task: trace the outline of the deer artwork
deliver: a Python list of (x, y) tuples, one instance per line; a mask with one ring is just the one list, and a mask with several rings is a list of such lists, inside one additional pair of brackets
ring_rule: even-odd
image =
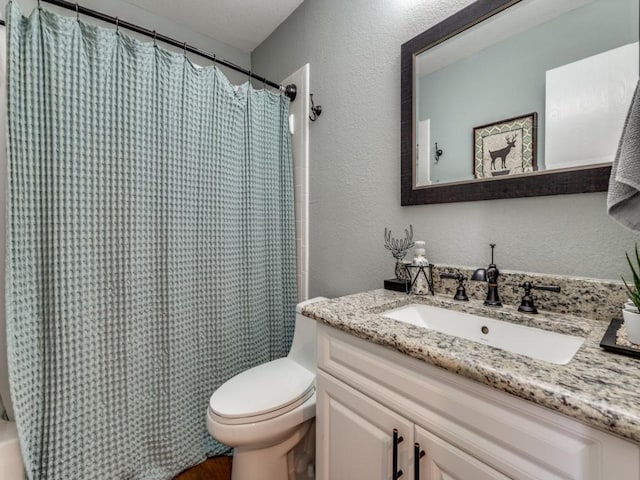
[(495, 170), (495, 160), (500, 159), (502, 163), (502, 169), (506, 169), (506, 160), (509, 153), (514, 146), (515, 148), (517, 133), (514, 133), (512, 137), (504, 136), (507, 143), (507, 146), (501, 149), (494, 151), (488, 150), (491, 158), (491, 170)]

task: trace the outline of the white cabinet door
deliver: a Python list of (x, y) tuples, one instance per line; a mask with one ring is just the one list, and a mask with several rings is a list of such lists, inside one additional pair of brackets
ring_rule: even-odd
[(416, 473), (416, 480), (509, 480), (509, 478), (459, 449), (420, 427), (415, 426), (415, 442), (425, 454), (419, 461), (419, 473)]
[[(407, 480), (413, 480), (412, 461), (410, 455), (413, 451), (413, 423), (386, 408), (352, 388), (319, 370), (317, 384), (317, 457), (316, 462), (317, 480)], [(403, 470), (401, 475), (393, 476), (394, 428), (402, 439), (397, 445), (398, 471)]]

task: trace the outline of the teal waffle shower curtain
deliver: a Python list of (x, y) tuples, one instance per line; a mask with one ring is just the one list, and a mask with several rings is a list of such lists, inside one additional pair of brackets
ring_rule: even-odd
[(166, 479), (209, 455), (226, 450), (208, 436), (204, 420), (208, 399), (215, 388), (241, 370), (286, 354), (293, 334), (296, 294), (292, 164), (288, 120), (288, 98), (244, 85), (236, 90), (217, 68), (196, 68), (184, 56), (128, 37), (114, 29), (99, 28), (36, 8), (27, 19), (13, 1), (7, 8), (8, 38), (8, 150), (7, 325), (11, 389), (27, 471), (32, 479)]

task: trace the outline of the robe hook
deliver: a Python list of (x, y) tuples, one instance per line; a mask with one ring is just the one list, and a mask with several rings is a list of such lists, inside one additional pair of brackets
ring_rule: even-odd
[(311, 105), (310, 109), (313, 115), (309, 115), (309, 119), (313, 122), (317, 120), (317, 118), (321, 115), (322, 111), (322, 109), (321, 105), (315, 105), (313, 99), (313, 94), (310, 94), (310, 99)]
[(437, 163), (442, 155), (443, 155), (443, 150), (440, 148), (438, 148), (438, 145), (436, 141), (435, 143), (435, 162)]

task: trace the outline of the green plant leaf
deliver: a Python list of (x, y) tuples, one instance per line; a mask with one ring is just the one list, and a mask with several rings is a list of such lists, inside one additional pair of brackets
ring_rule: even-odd
[(632, 274), (633, 286), (629, 285), (623, 277), (622, 279), (626, 289), (629, 295), (629, 297), (636, 307), (640, 309), (640, 253), (638, 248), (638, 244), (636, 242), (635, 247), (635, 257), (636, 265), (633, 264), (629, 255), (625, 252), (626, 259)]
[[(634, 266), (631, 261), (629, 256), (628, 253), (625, 253), (630, 269), (632, 273), (634, 286), (635, 286), (636, 290), (640, 290), (640, 277)], [(640, 268), (640, 258), (638, 262), (639, 264), (639, 270)], [(636, 255), (638, 255), (637, 248), (636, 250)]]
[(640, 308), (640, 291), (636, 289), (635, 291), (630, 287), (629, 286), (624, 278), (622, 278), (624, 284), (629, 294), (630, 299), (639, 310)]

